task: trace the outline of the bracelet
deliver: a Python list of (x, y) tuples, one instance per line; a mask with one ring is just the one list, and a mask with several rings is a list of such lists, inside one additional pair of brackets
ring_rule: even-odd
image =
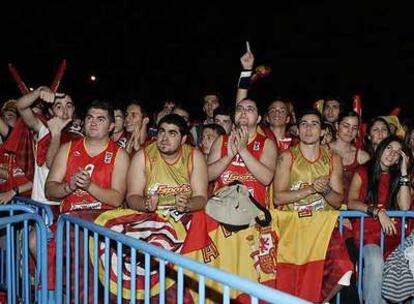
[(253, 71), (251, 70), (243, 70), (240, 75), (238, 84), (238, 88), (243, 89), (249, 89), (250, 85), (251, 78)]
[(332, 191), (332, 188), (328, 185), (327, 189), (326, 189), (322, 192), (320, 194), (325, 197), (326, 196)]
[(376, 219), (378, 218), (378, 214), (380, 211), (379, 209), (371, 205), (367, 207), (367, 209), (366, 213), (373, 218)]
[(409, 179), (408, 175), (403, 175), (405, 176), (400, 176), (399, 180), (400, 184), (402, 182), (409, 182), (410, 181), (410, 177)]

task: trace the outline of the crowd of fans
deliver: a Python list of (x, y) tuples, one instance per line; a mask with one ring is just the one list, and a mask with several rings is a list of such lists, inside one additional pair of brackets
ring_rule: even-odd
[[(1, 108), (0, 133), (2, 144), (0, 148), (0, 203), (7, 203), (17, 196), (25, 196), (53, 207), (55, 214), (93, 209), (108, 210), (116, 208), (128, 208), (156, 215), (158, 211), (172, 208), (176, 217), (186, 226), (191, 220), (187, 216), (204, 209), (210, 197), (219, 190), (237, 181), (246, 186), (255, 200), (266, 209), (289, 210), (305, 217), (324, 210), (346, 209), (363, 211), (371, 217), (365, 224), (364, 255), (364, 291), (365, 303), (381, 303), (382, 266), (387, 255), (399, 244), (401, 223), (389, 218), (385, 210), (410, 210), (413, 173), (411, 165), (414, 151), (414, 124), (410, 122), (400, 123), (397, 115), (385, 115), (364, 123), (352, 102), (331, 98), (316, 102), (314, 108), (296, 111), (292, 102), (280, 99), (270, 100), (265, 113), (260, 113), (255, 100), (249, 98), (250, 83), (253, 75), (254, 55), (248, 50), (241, 58), (242, 71), (239, 81), (235, 101), (223, 101), (219, 93), (211, 92), (202, 96), (200, 105), (206, 115), (203, 121), (195, 122), (191, 119), (189, 110), (173, 100), (166, 100), (155, 114), (146, 113), (144, 104), (132, 99), (125, 109), (113, 106), (107, 101), (95, 100), (88, 106), (85, 118), (81, 120), (76, 114), (76, 99), (66, 94), (54, 93), (47, 87), (40, 87), (18, 99), (5, 102)], [(354, 268), (351, 261), (359, 246), (360, 221), (347, 221), (348, 237), (354, 240), (350, 247), (336, 229), (332, 233), (327, 251), (326, 273), (330, 274), (330, 279), (324, 279), (321, 301), (329, 301), (342, 286), (349, 286)], [(380, 229), (387, 235), (384, 254), (380, 247)], [(34, 256), (36, 251), (33, 239), (30, 245)]]

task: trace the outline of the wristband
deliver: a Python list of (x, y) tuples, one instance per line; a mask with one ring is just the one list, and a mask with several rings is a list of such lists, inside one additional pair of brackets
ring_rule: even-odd
[(251, 70), (243, 70), (240, 75), (238, 84), (238, 88), (243, 89), (249, 89), (251, 80), (251, 78), (253, 71)]
[(403, 175), (405, 176), (400, 176), (399, 181), (402, 182), (409, 182), (410, 181), (410, 177), (409, 179), (408, 175)]
[(400, 179), (399, 184), (400, 188), (402, 186), (411, 186), (411, 185), (410, 181), (401, 181)]

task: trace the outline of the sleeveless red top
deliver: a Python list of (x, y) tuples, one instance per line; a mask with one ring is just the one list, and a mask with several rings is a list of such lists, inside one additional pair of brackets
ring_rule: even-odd
[[(103, 188), (107, 189), (111, 187), (112, 174), (117, 154), (120, 148), (119, 145), (111, 140), (108, 142), (107, 146), (102, 152), (95, 156), (90, 156), (87, 151), (85, 145), (85, 139), (83, 138), (72, 142), (68, 153), (66, 175), (65, 173), (64, 181), (66, 182), (70, 181), (71, 177), (81, 169), (85, 169), (90, 172), (91, 177), (91, 181)], [(86, 191), (79, 189), (77, 190), (65, 198), (64, 199), (61, 204), (61, 213), (65, 212), (86, 209), (113, 209), (114, 207), (99, 201)]]
[[(218, 178), (215, 183), (215, 191), (236, 181), (237, 181), (248, 187), (250, 192), (257, 201), (262, 205), (268, 207), (267, 198), (266, 186), (259, 182), (251, 173), (247, 168), (243, 160), (237, 153), (230, 163)], [(247, 147), (248, 150), (258, 161), (263, 153), (266, 138), (267, 137), (258, 133), (254, 139)], [(227, 135), (223, 135), (221, 150), (221, 157), (227, 156), (227, 148), (229, 136)]]

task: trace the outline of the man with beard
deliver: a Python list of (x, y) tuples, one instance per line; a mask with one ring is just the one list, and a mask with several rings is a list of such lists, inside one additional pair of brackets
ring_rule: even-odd
[[(128, 172), (126, 201), (130, 209), (120, 212), (113, 212), (107, 216), (115, 219), (125, 227), (125, 233), (150, 244), (154, 244), (172, 252), (183, 254), (202, 248), (208, 239), (206, 235), (204, 207), (207, 201), (207, 170), (205, 161), (201, 152), (192, 146), (185, 143), (188, 135), (188, 127), (185, 119), (177, 114), (169, 114), (161, 118), (157, 127), (157, 136), (156, 141), (139, 150), (132, 159)], [(176, 275), (167, 273), (165, 283), (166, 302), (176, 302)], [(144, 286), (144, 276), (139, 274), (137, 286)], [(158, 274), (153, 274), (151, 289), (156, 285)], [(129, 275), (124, 273), (123, 277)], [(185, 293), (184, 298), (189, 294)]]
[(329, 122), (331, 124), (336, 128), (336, 124), (338, 120), (340, 114), (342, 110), (342, 105), (338, 99), (332, 98), (327, 98), (323, 105), (322, 116), (323, 114), (323, 119), (325, 122)]
[(202, 153), (189, 145), (185, 144), (188, 134), (188, 126), (184, 119), (176, 114), (170, 114), (163, 117), (159, 122), (157, 138), (155, 142), (142, 149), (133, 157), (128, 175), (128, 183), (127, 202), (129, 207), (136, 210), (147, 212), (152, 212), (158, 209), (172, 208), (182, 213), (203, 209), (207, 199), (207, 168)]
[(271, 182), (275, 171), (277, 151), (274, 143), (264, 135), (258, 132), (258, 124), (261, 120), (256, 103), (256, 102), (250, 99), (245, 99), (236, 104), (235, 119), (236, 128), (232, 130), (230, 134), (221, 136), (215, 141), (211, 149), (208, 161), (208, 167), (209, 181), (216, 181), (215, 191), (236, 181), (240, 182), (249, 188), (254, 198), (262, 205), (266, 207), (269, 205), (266, 188)]

